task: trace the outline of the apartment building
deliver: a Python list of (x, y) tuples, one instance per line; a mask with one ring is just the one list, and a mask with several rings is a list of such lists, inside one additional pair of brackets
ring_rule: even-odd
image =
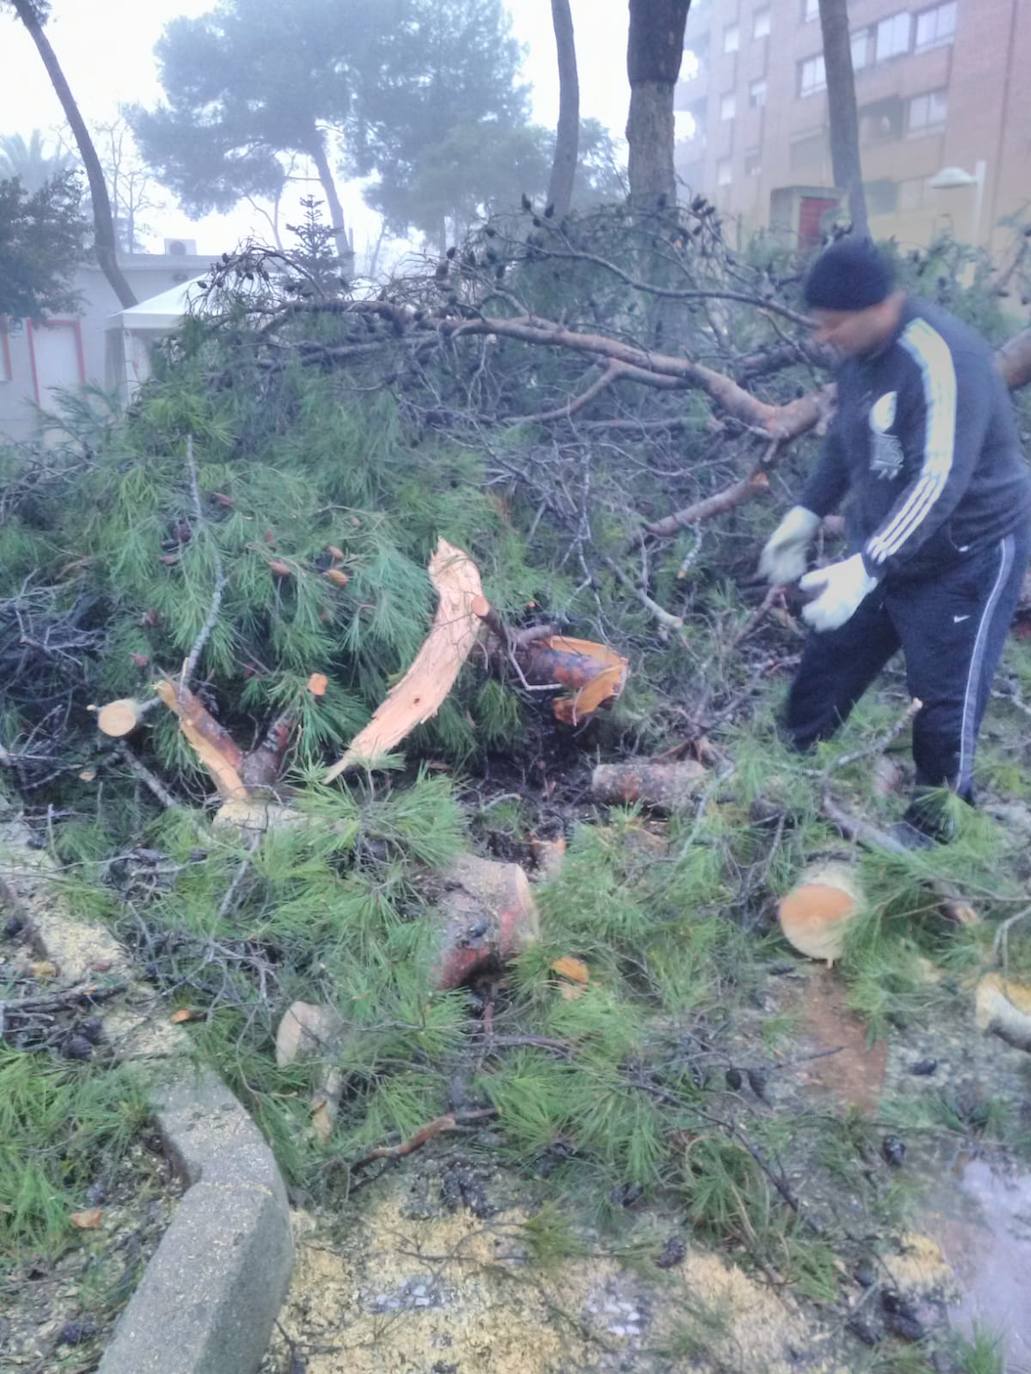
[[(963, 240), (1001, 249), (1009, 235), (1000, 222), (1031, 212), (1031, 0), (943, 0), (905, 5), (904, 0), (850, 0), (849, 7), (863, 170), (872, 232), (879, 237), (895, 234), (903, 244), (924, 244), (948, 226)], [(818, 0), (693, 0), (687, 24), (683, 76), (677, 90), (677, 171), (687, 187), (712, 197), (723, 213), (748, 228), (773, 227), (805, 245), (818, 241), (824, 216), (840, 204), (831, 169), (827, 99)]]

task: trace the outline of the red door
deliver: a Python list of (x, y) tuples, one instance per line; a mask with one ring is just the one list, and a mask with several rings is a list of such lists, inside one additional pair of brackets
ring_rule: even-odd
[(829, 211), (837, 209), (839, 204), (838, 199), (814, 196), (802, 196), (800, 202), (798, 235), (800, 248), (813, 248), (820, 244), (822, 237), (822, 223), (824, 215)]

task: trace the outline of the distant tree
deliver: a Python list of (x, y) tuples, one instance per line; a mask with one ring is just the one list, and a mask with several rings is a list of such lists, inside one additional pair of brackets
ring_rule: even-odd
[(847, 194), (854, 234), (868, 235), (868, 218), (862, 174), (856, 97), (847, 0), (819, 0), (828, 102), (832, 164), (835, 185)]
[(74, 169), (78, 160), (59, 148), (50, 151), (41, 132), (34, 128), (27, 141), (20, 133), (0, 137), (0, 178), (9, 179), (17, 178), (26, 192), (33, 193), (42, 188), (45, 183)]
[(132, 123), (144, 157), (192, 214), (229, 210), (243, 198), (277, 199), (286, 180), (285, 158), (299, 154), (313, 163), (326, 201), (339, 257), (349, 262), (351, 249), (330, 158), (334, 131), (343, 128), (353, 113), (353, 65), (360, 55), (377, 7), (369, 0), (289, 0), (223, 0), (214, 11), (198, 18), (176, 18), (166, 28), (156, 48), (167, 103), (150, 112), (133, 110)]
[(574, 29), (569, 0), (551, 0), (552, 16), (556, 45), (559, 80), (559, 112), (554, 154), (547, 198), (559, 215), (567, 213), (571, 206), (577, 166), (580, 128), (578, 72)]
[[(392, 231), (403, 233), (413, 226), (434, 239), (442, 236), (446, 217), (461, 222), (475, 205), (494, 204), (502, 190), (516, 203), (533, 170), (536, 186), (544, 183), (537, 170), (543, 149), (541, 132), (530, 128), (528, 88), (518, 80), (521, 54), (502, 0), (384, 0), (380, 7), (381, 30), (356, 66), (356, 94), (348, 153), (349, 170), (376, 178), (365, 193), (368, 202), (383, 213)], [(454, 156), (468, 159), (463, 166), (448, 163)]]
[(81, 188), (75, 173), (65, 172), (50, 180), (33, 192), (26, 190), (17, 179), (0, 180), (0, 316), (39, 318), (47, 313), (57, 313), (75, 309), (79, 301), (71, 283), (75, 268), (86, 256), (89, 226), (81, 211)]
[(676, 178), (674, 166), (674, 92), (682, 63), (685, 27), (691, 0), (629, 0), (629, 26), (627, 64), (631, 95), (626, 134), (629, 145), (629, 183), (631, 200), (644, 208), (664, 202), (674, 204), (676, 197)]
[(7, 0), (24, 26), (37, 49), (73, 134), (89, 182), (94, 228), (94, 248), (98, 262), (124, 309), (137, 303), (136, 298), (117, 262), (115, 231), (110, 203), (99, 158), (84, 120), (52, 46), (43, 28), (49, 13), (48, 0)]
[(120, 249), (128, 253), (142, 251), (144, 238), (152, 231), (140, 218), (150, 210), (158, 208), (159, 203), (154, 194), (154, 179), (138, 150), (128, 118), (124, 114), (113, 120), (96, 126), (98, 152), (111, 198), (117, 241)]

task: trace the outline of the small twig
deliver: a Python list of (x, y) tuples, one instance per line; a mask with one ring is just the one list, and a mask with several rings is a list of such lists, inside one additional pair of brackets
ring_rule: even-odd
[(350, 1165), (351, 1172), (356, 1171), (379, 1159), (394, 1159), (407, 1156), (441, 1134), (453, 1131), (473, 1122), (492, 1118), (497, 1115), (497, 1109), (492, 1107), (445, 1114), (427, 1123), (408, 1139), (395, 1146), (378, 1146)]
[(235, 907), (241, 885), (251, 865), (251, 861), (261, 839), (261, 832), (256, 832), (249, 837), (247, 851), (238, 866), (232, 881), (223, 898), (218, 909), (217, 918), (220, 921), (230, 914)]
[(784, 594), (784, 588), (777, 586), (771, 586), (767, 591), (762, 602), (731, 640), (728, 647), (732, 650), (736, 648), (757, 629), (768, 613), (779, 600), (783, 604)]
[(102, 985), (92, 984), (79, 984), (58, 992), (6, 1001), (2, 1003), (5, 1015), (16, 1016), (26, 1013), (39, 1013), (59, 1011), (76, 1002), (83, 1001), (97, 1003), (115, 996), (124, 991), (127, 985), (124, 981)]
[(671, 614), (649, 596), (645, 589), (636, 585), (611, 557), (603, 555), (603, 560), (623, 586), (630, 591), (664, 628), (682, 632), (684, 623), (682, 618)]
[(994, 936), (992, 950), (993, 959), (997, 961), (1001, 960), (1004, 970), (1008, 970), (1008, 937), (1010, 929), (1015, 925), (1031, 916), (1031, 905), (1002, 922), (997, 929)]
[(135, 776), (141, 781), (166, 808), (176, 810), (187, 810), (184, 806), (146, 766), (135, 756), (125, 741), (118, 741), (117, 750)]
[(835, 772), (868, 757), (883, 754), (887, 749), (912, 721), (923, 707), (923, 702), (918, 698), (913, 698), (908, 704), (905, 710), (887, 732), (868, 745), (840, 756), (829, 763), (825, 769), (812, 774), (826, 781)]
[[(196, 638), (184, 663), (181, 676), (182, 685), (189, 686), (201, 654), (217, 622), (227, 579), (226, 578), (219, 548), (213, 535), (208, 530), (216, 573), (216, 578), (208, 614)], [(197, 471), (193, 453), (193, 434), (187, 436), (186, 462), (188, 467), (195, 520), (199, 528), (206, 528), (201, 501)]]

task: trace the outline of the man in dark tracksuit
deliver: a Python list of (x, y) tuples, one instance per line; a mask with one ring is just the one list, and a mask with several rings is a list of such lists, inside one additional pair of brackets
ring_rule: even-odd
[[(820, 592), (801, 612), (816, 633), (810, 637), (789, 695), (786, 717), (788, 737), (801, 750), (833, 733), (895, 651), (904, 648), (909, 693), (923, 703), (912, 724), (917, 791), (899, 833), (912, 843), (946, 836), (929, 790), (946, 786), (970, 803), (975, 742), (1031, 553), (1031, 475), (1022, 455), (1010, 398), (987, 343), (952, 316), (894, 289), (890, 267), (868, 242), (843, 239), (826, 250), (814, 264), (804, 288), (819, 339), (839, 351), (837, 411), (820, 460), (797, 505), (789, 512), (764, 549), (760, 567), (775, 585), (801, 578), (801, 589)], [(806, 548), (823, 518), (847, 496), (848, 557), (805, 575)]]

